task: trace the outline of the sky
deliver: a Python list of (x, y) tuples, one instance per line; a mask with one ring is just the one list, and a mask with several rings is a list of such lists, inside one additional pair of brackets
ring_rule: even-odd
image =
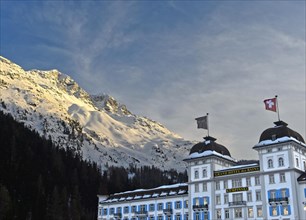
[(235, 159), (257, 159), (257, 152), (251, 148), (259, 141), (260, 134), (266, 129), (274, 126), (273, 122), (278, 120), (276, 113), (265, 110), (263, 100), (278, 95), (280, 119), (288, 123), (290, 128), (300, 133), (305, 139), (306, 111), (306, 61), (305, 31), (306, 10), (305, 1), (182, 1), (19, 1), (11, 1), (1, 0), (0, 43), (0, 54), (18, 64), (27, 70), (34, 69), (47, 70), (56, 69), (70, 76), (82, 87), (91, 94), (105, 93), (111, 95), (135, 114), (148, 117), (161, 123), (174, 132), (189, 140), (202, 141), (207, 134), (206, 130), (197, 128), (195, 118), (209, 114), (209, 134), (217, 139), (217, 142), (227, 147)]

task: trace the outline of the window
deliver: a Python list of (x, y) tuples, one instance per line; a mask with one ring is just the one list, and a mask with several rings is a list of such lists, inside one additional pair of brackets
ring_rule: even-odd
[(268, 168), (273, 168), (273, 161), (274, 160), (270, 159), (268, 161)]
[(220, 190), (220, 181), (216, 181), (216, 190)]
[(155, 219), (154, 216), (152, 216), (148, 219), (153, 220)]
[(242, 208), (235, 208), (234, 210), (234, 214), (235, 218), (242, 218)]
[(188, 208), (188, 200), (185, 200), (184, 203), (184, 208)]
[(248, 202), (252, 202), (252, 192), (247, 192), (247, 200)]
[(175, 217), (175, 220), (181, 220), (181, 215), (177, 214)]
[(205, 181), (202, 186), (203, 188), (203, 192), (207, 192), (207, 183)]
[(199, 205), (199, 198), (195, 198), (194, 200), (195, 204), (193, 205)]
[(242, 182), (241, 179), (233, 179), (232, 181), (232, 185), (234, 188), (237, 187), (241, 187), (242, 186)]
[(204, 169), (202, 171), (202, 175), (203, 179), (205, 177), (207, 177), (207, 171), (208, 170)]
[(155, 209), (154, 208), (154, 204), (150, 204), (149, 207), (149, 211), (154, 211)]
[(257, 206), (257, 217), (262, 217), (263, 215), (262, 210), (262, 206)]
[(306, 161), (303, 161), (303, 168), (305, 172), (306, 170)]
[(129, 208), (130, 207), (126, 206), (124, 208), (124, 213), (129, 213)]
[(280, 181), (281, 183), (286, 182), (286, 180), (285, 173), (280, 173)]
[(194, 178), (197, 179), (199, 178), (199, 171), (197, 170), (195, 170), (194, 174)]
[(283, 198), (287, 197), (287, 192), (286, 191), (288, 190), (284, 189), (281, 189), (281, 197)]
[(224, 196), (224, 204), (228, 204), (229, 201), (228, 196), (226, 193)]
[(179, 201), (175, 202), (175, 207), (176, 209), (180, 209), (181, 207), (181, 203), (182, 202)]
[(227, 189), (228, 187), (228, 181), (226, 180), (224, 180), (224, 189)]
[(283, 206), (283, 215), (289, 215), (289, 211), (288, 206)]
[(284, 165), (284, 160), (281, 156), (278, 160), (278, 163), (279, 167), (283, 167)]
[(299, 159), (298, 158), (294, 159), (296, 160), (296, 167), (299, 167)]
[(121, 213), (122, 211), (121, 207), (117, 207), (117, 213)]
[(276, 199), (276, 191), (275, 190), (271, 190), (270, 193), (270, 198), (274, 199), (275, 197)]
[(216, 195), (216, 204), (219, 205), (221, 204), (221, 200), (220, 195)]
[(110, 208), (110, 215), (114, 214), (114, 208)]
[(272, 207), (272, 216), (277, 216), (278, 215), (277, 212), (277, 207)]
[(274, 184), (275, 183), (274, 174), (270, 174), (269, 177), (269, 182), (270, 184)]
[(159, 211), (163, 209), (163, 203), (158, 203), (158, 207), (157, 205)]
[(140, 211), (142, 212), (146, 211), (146, 205), (140, 205)]
[(195, 190), (195, 192), (199, 192), (199, 184), (197, 183), (196, 182), (194, 186), (195, 188), (194, 192)]
[(261, 201), (261, 191), (257, 191), (255, 192), (256, 196), (256, 201)]
[(221, 209), (217, 209), (216, 211), (216, 215), (217, 219), (221, 219)]
[(185, 214), (184, 215), (184, 220), (188, 220), (188, 213), (187, 213)]
[(260, 185), (260, 180), (259, 176), (255, 176), (255, 185)]
[(102, 209), (99, 209), (98, 213), (100, 213), (97, 215), (101, 216), (102, 214)]
[(229, 213), (229, 209), (225, 209), (225, 219), (229, 219), (230, 217)]
[(171, 202), (167, 202), (166, 207), (168, 208), (166, 209), (171, 209), (172, 207), (172, 203)]
[(254, 216), (253, 207), (248, 207), (248, 218), (253, 218)]
[(108, 214), (108, 210), (106, 208), (103, 210), (103, 214), (106, 215)]
[(268, 149), (267, 151), (268, 153), (272, 152), (272, 149)]
[(163, 220), (163, 216), (160, 216), (159, 214), (158, 219), (159, 220)]
[(246, 186), (251, 186), (251, 179), (250, 178), (246, 178)]
[(243, 199), (243, 194), (241, 193), (235, 193), (237, 194), (233, 194), (233, 201), (236, 202), (241, 202)]
[(204, 197), (203, 199), (205, 200), (203, 202), (205, 206), (206, 205), (208, 204), (208, 197)]
[(197, 213), (195, 213), (195, 220), (200, 220), (200, 215), (197, 211)]

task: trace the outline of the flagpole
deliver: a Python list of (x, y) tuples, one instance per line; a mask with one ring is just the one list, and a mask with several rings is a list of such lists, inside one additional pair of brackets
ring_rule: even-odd
[(278, 102), (278, 97), (279, 96), (275, 95), (276, 100), (276, 104), (278, 116), (278, 121), (280, 121), (279, 107)]
[(209, 113), (207, 113), (207, 133), (209, 137), (209, 121), (208, 117)]

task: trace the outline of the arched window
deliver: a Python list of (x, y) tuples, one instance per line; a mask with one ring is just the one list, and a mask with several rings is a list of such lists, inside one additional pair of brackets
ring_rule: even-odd
[(270, 159), (268, 161), (268, 168), (273, 168), (273, 161), (274, 160)]
[(197, 169), (194, 174), (195, 174), (195, 179), (198, 179), (199, 177), (199, 171)]
[(279, 167), (285, 166), (284, 165), (284, 160), (281, 156), (278, 160), (278, 163)]
[(207, 177), (207, 171), (208, 170), (204, 169), (203, 168), (202, 173), (203, 178), (206, 177)]

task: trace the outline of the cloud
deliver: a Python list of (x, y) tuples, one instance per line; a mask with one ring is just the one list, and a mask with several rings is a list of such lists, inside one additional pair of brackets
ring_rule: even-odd
[(92, 93), (107, 92), (129, 107), (134, 113), (147, 116), (164, 124), (172, 130), (189, 139), (200, 140), (206, 131), (196, 129), (195, 118), (210, 112), (210, 121), (211, 135), (218, 137), (218, 142), (228, 147), (234, 157), (241, 158), (257, 158), (251, 147), (257, 143), (260, 134), (265, 128), (273, 126), (272, 122), (277, 119), (276, 114), (264, 110), (262, 100), (279, 94), (281, 118), (288, 122), (290, 126), (305, 136), (305, 37), (305, 2), (238, 2), (234, 1), (218, 2), (131, 2), (54, 2), (32, 3), (29, 8), (17, 8), (20, 14), (25, 14), (25, 24), (29, 35), (36, 39), (35, 44), (27, 45), (33, 60), (59, 69), (68, 73), (88, 91)]

